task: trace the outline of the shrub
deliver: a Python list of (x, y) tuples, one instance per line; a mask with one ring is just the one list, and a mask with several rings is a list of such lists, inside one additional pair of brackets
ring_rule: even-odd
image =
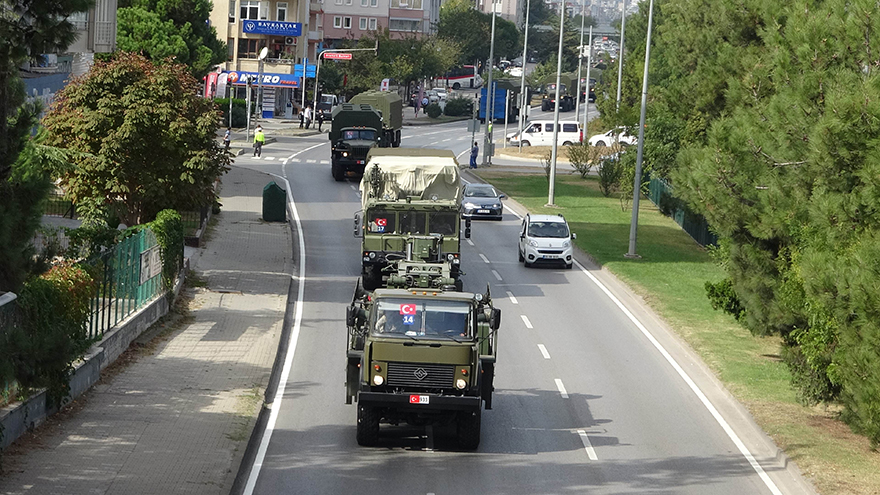
[(622, 167), (617, 156), (607, 156), (600, 160), (598, 167), (599, 186), (603, 196), (608, 197), (620, 188), (620, 181), (622, 174)]
[(442, 110), (438, 103), (432, 103), (427, 106), (425, 110), (428, 116), (432, 118), (438, 118), (442, 114)]
[(581, 178), (585, 178), (592, 167), (597, 152), (595, 148), (590, 146), (586, 143), (581, 142), (567, 147), (566, 154), (574, 169), (580, 174)]
[[(246, 108), (246, 100), (242, 99), (233, 99), (233, 120), (232, 127), (245, 127), (247, 119)], [(218, 98), (213, 101), (218, 105), (218, 109), (222, 114), (222, 127), (229, 127), (229, 118), (228, 114), (229, 110), (229, 98)]]
[(167, 290), (172, 290), (183, 261), (184, 241), (183, 223), (180, 214), (174, 210), (167, 209), (159, 212), (155, 220), (148, 225), (155, 235), (158, 243), (161, 248), (163, 268), (163, 281)]
[(450, 116), (455, 116), (470, 115), (473, 110), (473, 101), (470, 99), (460, 95), (457, 95), (448, 99), (444, 111), (445, 115)]

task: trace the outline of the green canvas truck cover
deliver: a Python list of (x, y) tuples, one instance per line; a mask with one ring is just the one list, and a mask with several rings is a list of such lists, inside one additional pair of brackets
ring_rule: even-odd
[[(448, 150), (413, 148), (373, 148), (368, 155), (368, 161), (360, 187), (362, 201), (365, 209), (369, 200), (390, 201), (414, 197), (424, 201), (432, 200), (459, 204), (461, 200), (462, 188), (460, 184), (460, 176), (459, 165), (452, 151)], [(383, 179), (378, 194), (373, 197), (370, 179), (373, 169), (378, 169), (382, 174)]]

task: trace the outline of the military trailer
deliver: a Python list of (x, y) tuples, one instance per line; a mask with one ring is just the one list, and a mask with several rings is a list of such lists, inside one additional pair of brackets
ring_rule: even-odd
[(354, 96), (350, 102), (354, 104), (368, 104), (378, 110), (382, 117), (381, 139), (378, 146), (385, 147), (399, 147), (401, 142), (401, 130), (403, 123), (403, 103), (401, 97), (396, 93), (385, 91), (368, 91)]
[(368, 155), (368, 161), (360, 186), (362, 209), (355, 214), (355, 236), (362, 238), (362, 275), (364, 288), (370, 290), (387, 285), (390, 277), (398, 275), (399, 263), (427, 264), (430, 269), (418, 275), (429, 275), (437, 289), (444, 283), (443, 278), (449, 278), (456, 289), (462, 289), (460, 265), (460, 233), (461, 221), (459, 212), (462, 195), (458, 163), (452, 151), (433, 149), (385, 149), (373, 148)]
[(329, 139), (331, 143), (331, 174), (336, 181), (343, 181), (348, 173), (362, 174), (366, 164), (368, 151), (379, 144), (382, 126), (380, 113), (370, 105), (345, 103), (336, 106), (332, 112), (332, 123), (329, 135)]
[[(577, 77), (566, 74), (560, 75), (560, 105), (559, 109), (561, 112), (570, 111), (575, 108), (575, 102), (572, 94), (576, 91), (575, 86), (577, 82)], [(542, 111), (547, 111), (554, 110), (556, 94), (556, 74), (549, 75), (542, 80), (543, 86), (541, 108)]]
[(477, 449), (480, 439), (482, 406), (491, 411), (498, 328), (501, 320), (501, 310), (493, 307), (488, 287), (485, 294), (436, 290), (415, 286), (366, 292), (358, 283), (351, 305), (347, 309), (348, 343), (346, 369), (346, 404), (357, 403), (357, 442), (363, 446), (375, 446), (379, 441), (380, 422), (395, 425), (403, 423), (417, 426), (455, 424), (458, 444), (464, 449)]

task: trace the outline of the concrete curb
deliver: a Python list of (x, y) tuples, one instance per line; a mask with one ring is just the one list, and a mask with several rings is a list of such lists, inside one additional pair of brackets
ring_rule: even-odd
[[(100, 379), (101, 371), (116, 360), (129, 346), (140, 335), (169, 311), (170, 307), (169, 301), (164, 295), (160, 295), (148, 304), (131, 315), (120, 324), (109, 331), (98, 344), (92, 345), (83, 361), (75, 365), (75, 369), (70, 378), (70, 400), (76, 399), (88, 390)], [(6, 448), (27, 432), (32, 431), (45, 422), (48, 417), (59, 411), (59, 407), (48, 407), (46, 390), (40, 390), (25, 401), (0, 408), (0, 451)], [(185, 275), (190, 262), (186, 259), (179, 275), (173, 293), (175, 299), (183, 286)]]

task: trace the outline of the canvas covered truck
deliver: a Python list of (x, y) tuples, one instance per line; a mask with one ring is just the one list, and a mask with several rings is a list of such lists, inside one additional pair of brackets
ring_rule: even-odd
[(357, 403), (357, 442), (363, 446), (376, 446), (380, 439), (380, 423), (395, 425), (454, 425), (459, 446), (466, 449), (476, 449), (480, 442), (482, 409), (491, 410), (498, 330), (501, 319), (501, 310), (493, 307), (488, 287), (485, 294), (439, 290), (421, 286), (418, 282), (398, 288), (381, 288), (369, 293), (357, 284), (352, 302), (346, 312), (348, 343), (346, 359), (346, 404)]
[(367, 164), (360, 186), (362, 209), (355, 214), (354, 235), (362, 240), (362, 276), (364, 289), (370, 290), (387, 285), (391, 276), (400, 276), (398, 270), (402, 263), (421, 271), (420, 275), (433, 279), (432, 287), (439, 288), (447, 283), (443, 278), (448, 278), (457, 290), (462, 290), (460, 263), (460, 241), (461, 219), (459, 214), (462, 192), (458, 163), (452, 151), (432, 149), (386, 149), (374, 148), (369, 151)]
[(379, 145), (381, 147), (399, 147), (401, 142), (401, 130), (403, 123), (403, 102), (400, 96), (396, 93), (385, 91), (368, 91), (354, 96), (350, 102), (354, 104), (367, 104), (378, 110), (382, 118), (382, 124)]
[(345, 103), (336, 106), (332, 112), (332, 122), (329, 137), (331, 144), (331, 175), (337, 181), (342, 181), (349, 173), (362, 174), (367, 160), (367, 155), (370, 150), (380, 144), (380, 135), (382, 127), (382, 118), (380, 113), (370, 105)]

